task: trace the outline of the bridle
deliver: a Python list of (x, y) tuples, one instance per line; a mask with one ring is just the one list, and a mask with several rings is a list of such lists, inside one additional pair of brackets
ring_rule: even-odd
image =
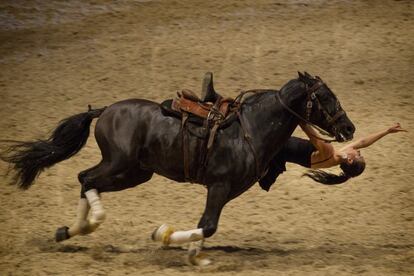
[[(321, 103), (318, 97), (316, 92), (325, 84), (320, 78), (316, 76), (315, 78), (317, 81), (310, 87), (306, 84), (307, 99), (306, 108), (306, 118), (304, 118), (285, 104), (280, 96), (280, 92), (276, 93), (276, 95), (282, 106), (301, 121), (311, 125), (315, 128), (322, 134), (331, 137), (335, 136), (329, 133), (329, 132), (310, 122), (310, 118), (312, 111), (314, 103), (317, 103), (318, 109), (323, 115), (328, 124), (328, 127), (331, 127), (339, 118), (345, 114), (344, 110), (339, 110), (339, 102), (340, 101), (336, 100), (337, 112), (332, 116), (328, 113), (326, 109)], [(333, 139), (329, 140), (318, 137), (314, 137), (321, 140), (326, 142), (330, 142), (337, 141), (337, 139)]]

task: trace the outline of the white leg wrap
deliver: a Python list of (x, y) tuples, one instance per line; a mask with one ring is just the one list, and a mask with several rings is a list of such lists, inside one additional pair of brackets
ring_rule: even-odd
[(160, 241), (166, 246), (170, 245), (171, 243), (178, 244), (186, 243), (194, 241), (198, 241), (203, 239), (203, 233), (202, 228), (185, 231), (174, 231), (172, 227), (168, 226), (167, 224), (163, 224), (154, 231), (151, 238), (155, 241)]
[(89, 204), (91, 209), (91, 213), (90, 222), (93, 225), (98, 224), (96, 225), (100, 225), (105, 219), (106, 215), (99, 197), (98, 193), (96, 189), (92, 189), (85, 192), (85, 195)]
[(68, 233), (69, 231), (69, 236), (72, 237), (76, 235), (81, 234), (84, 232), (84, 228), (86, 228), (88, 224), (87, 217), (89, 210), (89, 205), (86, 198), (81, 198), (78, 203), (77, 216), (75, 223), (69, 228)]
[(88, 213), (90, 208), (86, 198), (80, 198), (80, 199), (78, 203), (78, 208), (77, 217), (76, 219), (79, 223), (80, 221), (84, 221), (87, 219)]
[(180, 244), (185, 243), (202, 240), (204, 237), (202, 228), (198, 228), (200, 229), (196, 229), (185, 231), (177, 231), (172, 233), (170, 237), (170, 243), (175, 244)]
[(188, 251), (188, 259), (191, 264), (200, 266), (207, 265), (212, 262), (201, 254), (200, 254), (203, 246), (204, 240), (203, 229), (201, 228), (185, 231), (174, 231), (173, 228), (165, 224), (163, 224), (155, 230), (152, 234), (152, 239), (155, 241), (161, 241), (165, 247), (173, 243), (176, 244), (180, 244), (190, 242), (190, 245)]

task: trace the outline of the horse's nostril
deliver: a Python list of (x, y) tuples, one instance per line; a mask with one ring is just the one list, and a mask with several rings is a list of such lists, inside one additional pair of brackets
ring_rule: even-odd
[(351, 126), (350, 126), (346, 127), (347, 134), (348, 133), (350, 134), (354, 132), (354, 128)]

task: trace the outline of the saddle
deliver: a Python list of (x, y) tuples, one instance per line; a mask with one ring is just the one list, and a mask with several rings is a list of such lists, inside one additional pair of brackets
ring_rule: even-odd
[(199, 164), (196, 177), (197, 179), (201, 169), (206, 167), (217, 132), (220, 126), (235, 112), (237, 104), (233, 105), (236, 102), (231, 98), (224, 98), (218, 95), (214, 103), (212, 102), (203, 102), (195, 93), (190, 90), (183, 90), (177, 93), (177, 97), (172, 102), (171, 109), (181, 114), (181, 126), (184, 160), (184, 172), (186, 180), (192, 182), (190, 174), (190, 163), (189, 165), (190, 156), (189, 149), (188, 132), (195, 133), (191, 131), (187, 124), (190, 117), (198, 119), (198, 122), (202, 121), (202, 130), (205, 134), (205, 138), (208, 138), (200, 149), (199, 156)]
[[(191, 182), (200, 178), (200, 174), (206, 168), (218, 129), (227, 127), (237, 120), (239, 121), (244, 133), (244, 137), (247, 141), (254, 155), (256, 162), (256, 168), (259, 173), (256, 153), (252, 145), (250, 136), (248, 135), (239, 111), (244, 95), (254, 91), (247, 91), (240, 93), (235, 99), (227, 97), (225, 98), (215, 92), (213, 85), (213, 73), (207, 72), (204, 79), (202, 89), (202, 100), (193, 91), (185, 89), (178, 92), (176, 98), (164, 101), (161, 105), (162, 109), (164, 115), (174, 116), (181, 119), (181, 131), (184, 162), (184, 170), (185, 180)], [(190, 133), (204, 140), (203, 144), (199, 148), (197, 169), (195, 174), (195, 178), (190, 175), (189, 133)], [(190, 127), (188, 122), (193, 124)]]
[[(198, 178), (201, 169), (205, 168), (218, 130), (220, 128), (226, 127), (238, 118), (236, 114), (240, 105), (239, 101), (229, 97), (224, 98), (214, 91), (212, 73), (208, 72), (205, 76), (202, 88), (202, 99), (199, 98), (193, 91), (186, 89), (177, 92), (177, 96), (172, 100), (166, 100), (161, 105), (164, 115), (171, 115), (181, 119), (181, 129), (184, 160), (184, 171), (186, 181), (192, 182), (190, 175), (190, 166), (189, 139), (188, 134), (190, 133), (204, 140), (203, 144), (200, 148), (198, 153), (199, 157), (199, 162), (197, 172), (195, 178)], [(188, 123), (192, 124), (190, 127)]]
[(181, 92), (177, 92), (177, 97), (173, 100), (171, 105), (172, 109), (178, 112), (191, 114), (205, 120), (213, 122), (219, 121), (223, 121), (229, 116), (231, 104), (235, 101), (231, 98), (224, 98), (219, 95), (215, 102), (202, 102), (194, 92), (190, 90), (182, 90)]

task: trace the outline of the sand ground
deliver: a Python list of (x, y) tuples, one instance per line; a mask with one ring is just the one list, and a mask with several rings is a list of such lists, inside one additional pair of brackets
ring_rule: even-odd
[[(214, 262), (208, 267), (192, 267), (185, 263), (186, 250), (177, 247), (166, 251), (149, 239), (152, 229), (166, 222), (178, 229), (194, 229), (203, 210), (206, 190), (200, 185), (178, 184), (159, 176), (134, 189), (104, 195), (103, 200), (109, 215), (106, 221), (95, 233), (56, 244), (53, 240), (56, 227), (70, 224), (74, 220), (79, 192), (77, 173), (97, 163), (101, 156), (92, 134), (86, 146), (78, 155), (44, 172), (32, 188), (24, 193), (7, 184), (8, 178), (1, 178), (0, 201), (0, 275), (201, 275), (414, 275), (414, 174), (413, 170), (414, 108), (413, 94), (414, 86), (414, 3), (410, 1), (327, 1), (322, 0), (196, 1), (141, 1), (123, 0), (17, 1), (5, 0), (0, 2), (0, 138), (26, 140), (45, 137), (60, 119), (85, 111), (88, 103), (98, 108), (126, 98), (145, 98), (159, 102), (174, 95), (178, 89), (189, 88), (199, 92), (204, 71), (214, 71), (217, 91), (234, 97), (241, 90), (256, 88), (279, 88), (300, 70), (321, 76), (338, 96), (357, 128), (356, 137), (385, 128), (398, 121), (411, 132), (388, 136), (369, 149), (362, 150), (368, 165), (363, 175), (340, 186), (326, 187), (300, 177), (304, 169), (292, 164), (267, 194), (256, 185), (226, 206), (221, 218), (218, 232), (206, 242), (206, 252)], [(0, 162), (1, 173), (5, 172), (7, 165)]]

